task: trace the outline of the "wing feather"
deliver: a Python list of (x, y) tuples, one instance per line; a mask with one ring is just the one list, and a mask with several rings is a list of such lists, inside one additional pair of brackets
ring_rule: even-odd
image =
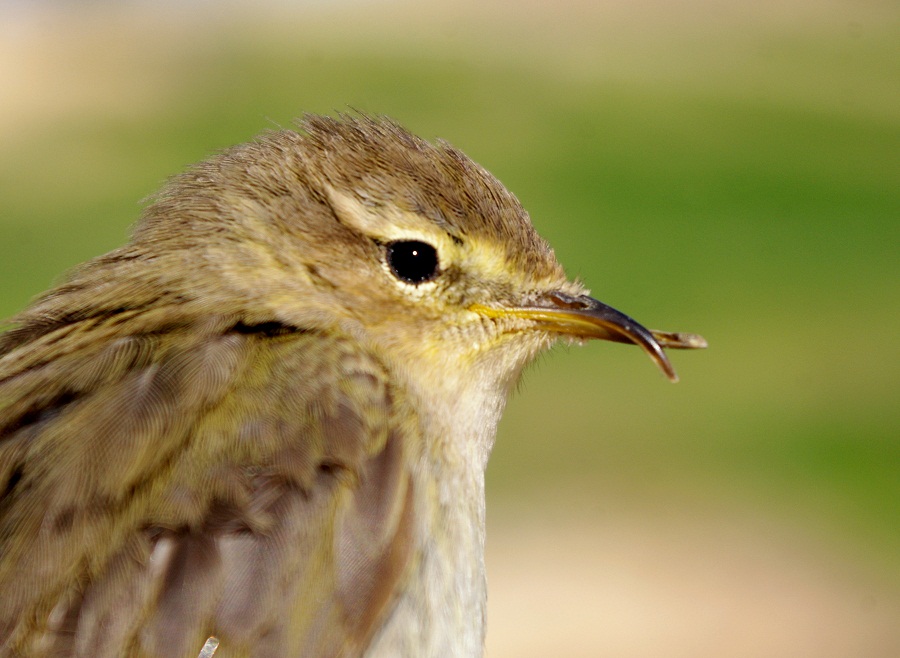
[[(412, 440), (389, 428), (410, 425), (396, 421), (404, 407), (378, 359), (348, 340), (302, 331), (253, 331), (233, 318), (171, 322), (155, 331), (144, 315), (103, 323), (91, 318), (22, 340), (0, 357), (0, 520), (0, 655), (195, 657), (209, 636), (219, 637), (218, 657), (287, 655), (348, 656), (361, 654), (401, 585), (411, 556), (413, 513), (410, 473)], [(35, 355), (52, 348), (52, 360)]]

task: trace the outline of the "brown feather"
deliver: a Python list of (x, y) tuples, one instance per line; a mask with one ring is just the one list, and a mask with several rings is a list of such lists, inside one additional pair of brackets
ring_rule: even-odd
[[(274, 336), (234, 331), (200, 332), (195, 325), (190, 331), (118, 339), (96, 355), (73, 349), (66, 357), (40, 365), (19, 375), (36, 399), (47, 400), (40, 383), (75, 392), (68, 398), (12, 423), (0, 439), (0, 454), (7, 484), (0, 520), (3, 554), (0, 569), (2, 635), (22, 652), (51, 644), (58, 655), (186, 656), (197, 652), (206, 636), (219, 635), (225, 657), (240, 645), (249, 652), (268, 635), (271, 649), (285, 616), (310, 629), (304, 640), (282, 633), (283, 649), (301, 648), (309, 655), (341, 655), (347, 646), (362, 646), (384, 611), (410, 551), (392, 545), (409, 542), (406, 463), (402, 436), (385, 441), (392, 412), (383, 369), (349, 342), (298, 332)], [(346, 554), (357, 555), (353, 575), (367, 584), (357, 589), (347, 579)], [(317, 633), (316, 619), (330, 630)], [(335, 519), (343, 519), (333, 541)], [(12, 407), (29, 407), (20, 397)], [(15, 483), (9, 470), (19, 469)]]

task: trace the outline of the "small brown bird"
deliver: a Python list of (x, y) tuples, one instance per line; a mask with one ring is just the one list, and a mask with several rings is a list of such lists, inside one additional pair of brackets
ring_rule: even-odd
[(570, 281), (518, 202), (495, 178), (450, 145), (423, 141), (387, 119), (355, 115), (335, 118), (307, 116), (298, 131), (278, 131), (214, 157), (172, 180), (145, 212), (129, 244), (85, 264), (13, 319), (0, 344), (0, 655), (20, 657), (234, 657), (481, 656), (484, 636), (484, 470), (508, 392), (525, 364), (563, 336), (636, 343), (672, 378), (676, 378), (662, 347), (704, 347), (701, 337), (649, 331)]

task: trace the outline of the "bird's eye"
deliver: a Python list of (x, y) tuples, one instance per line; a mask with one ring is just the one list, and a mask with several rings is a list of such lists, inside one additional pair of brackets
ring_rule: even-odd
[(387, 245), (387, 262), (393, 274), (402, 281), (412, 284), (419, 284), (432, 279), (438, 274), (439, 267), (438, 256), (435, 248), (426, 243), (418, 241), (397, 241)]

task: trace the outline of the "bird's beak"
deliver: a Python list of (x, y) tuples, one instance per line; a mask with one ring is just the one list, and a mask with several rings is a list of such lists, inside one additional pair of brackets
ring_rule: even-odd
[(707, 342), (702, 336), (686, 333), (673, 333), (649, 330), (623, 313), (586, 295), (576, 297), (560, 292), (551, 292), (543, 295), (531, 305), (516, 307), (490, 307), (478, 304), (472, 306), (471, 310), (485, 316), (493, 318), (512, 317), (526, 319), (535, 323), (537, 329), (573, 336), (584, 339), (597, 339), (635, 344), (643, 348), (670, 380), (675, 382), (679, 379), (662, 348), (694, 349), (707, 347)]

